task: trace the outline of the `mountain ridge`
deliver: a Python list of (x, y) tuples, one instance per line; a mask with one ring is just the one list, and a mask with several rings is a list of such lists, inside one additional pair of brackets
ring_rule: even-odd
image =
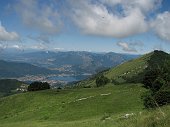
[(169, 62), (170, 58), (170, 54), (164, 52), (162, 51), (156, 50), (152, 52), (144, 55), (140, 57), (123, 63), (117, 66), (100, 73), (99, 73), (92, 77), (86, 80), (82, 81), (79, 82), (74, 85), (74, 87), (94, 87), (96, 86), (95, 81), (98, 76), (103, 75), (109, 79), (110, 79), (113, 84), (133, 83), (141, 83), (142, 81), (148, 66), (154, 66), (154, 62), (158, 64), (160, 64), (164, 63), (167, 59)]
[(2, 60), (0, 60), (0, 77), (3, 78), (18, 77), (28, 75), (46, 74), (47, 74), (53, 73), (54, 72), (45, 68), (39, 67), (31, 64), (18, 62), (10, 62)]
[(140, 55), (121, 54), (112, 52), (108, 53), (94, 53), (83, 51), (77, 51), (61, 52), (41, 51), (39, 52), (35, 52), (23, 53), (15, 55), (15, 53), (13, 54), (8, 54), (0, 55), (1, 59), (12, 61), (10, 60), (21, 62), (32, 64), (37, 66), (42, 67), (48, 68), (52, 70), (58, 70), (62, 72), (65, 72), (62, 70), (67, 70), (76, 74), (90, 73), (93, 74), (106, 68), (111, 68), (109, 67), (115, 66), (125, 61), (135, 58), (136, 58)]

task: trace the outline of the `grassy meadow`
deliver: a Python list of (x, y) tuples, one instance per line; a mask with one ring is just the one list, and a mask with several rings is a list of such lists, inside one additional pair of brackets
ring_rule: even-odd
[[(151, 111), (144, 110), (142, 102), (140, 98), (141, 94), (146, 90), (140, 86), (142, 85), (140, 84), (113, 85), (109, 84), (107, 86), (99, 88), (70, 89), (66, 90), (47, 90), (43, 91), (31, 92), (9, 96), (4, 98), (0, 98), (0, 127), (78, 127), (128, 127), (155, 127), (155, 125), (169, 127), (163, 124), (169, 123), (168, 116), (169, 118), (170, 114), (166, 114), (170, 107), (165, 107), (162, 109), (165, 113), (165, 116), (161, 116), (160, 112), (159, 110)], [(124, 118), (125, 114), (130, 114), (133, 113), (134, 115)], [(160, 119), (164, 123), (159, 122)]]

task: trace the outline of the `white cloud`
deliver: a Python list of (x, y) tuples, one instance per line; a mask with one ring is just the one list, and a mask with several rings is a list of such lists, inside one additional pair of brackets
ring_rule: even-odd
[[(76, 27), (78, 27), (81, 32), (85, 34), (101, 36), (107, 36), (117, 38), (124, 38), (138, 34), (140, 34), (152, 30), (161, 38), (165, 40), (170, 41), (170, 12), (165, 12), (157, 15), (156, 19), (151, 20), (150, 13), (156, 14), (156, 9), (161, 6), (162, 0), (65, 0), (63, 5), (56, 0), (49, 0), (46, 2), (42, 2), (39, 0), (18, 0), (18, 1), (15, 7), (16, 11), (20, 15), (23, 22), (28, 27), (38, 31), (38, 36), (31, 38), (34, 40), (41, 43), (50, 43), (50, 38), (54, 35), (63, 30), (64, 25), (69, 27), (68, 29), (72, 28), (70, 21), (65, 21), (71, 19), (74, 23)], [(16, 34), (15, 32), (13, 32), (13, 35)]]
[(146, 12), (155, 10), (157, 8), (161, 5), (162, 0), (99, 0), (103, 3), (114, 7), (119, 4), (120, 6), (121, 4), (124, 9), (133, 8), (139, 8), (141, 11), (146, 13)]
[(6, 28), (2, 26), (1, 21), (0, 24), (0, 41), (15, 41), (19, 40), (19, 35), (15, 32), (9, 32), (5, 29)]
[(141, 47), (139, 48), (143, 47), (143, 43), (141, 42), (129, 42), (131, 43), (123, 42), (118, 42), (117, 45), (122, 48), (123, 51), (128, 52), (138, 52), (137, 49), (137, 47)]
[[(82, 33), (95, 35), (108, 36), (118, 38), (123, 38), (137, 34), (145, 32), (148, 30), (148, 21), (146, 21), (146, 16), (148, 12), (153, 10), (159, 5), (161, 0), (109, 0), (100, 0), (100, 2), (92, 2), (92, 0), (81, 0), (77, 1), (75, 0), (70, 0), (71, 10), (70, 16), (73, 20), (76, 25), (84, 32)], [(110, 9), (107, 8), (110, 7)]]
[(8, 46), (8, 48), (16, 49), (16, 50), (20, 51), (24, 51), (24, 46), (20, 44), (16, 44)]
[(165, 13), (158, 14), (156, 19), (151, 23), (151, 26), (152, 28), (159, 37), (164, 40), (169, 41), (170, 41), (170, 12), (163, 12)]
[(16, 49), (20, 49), (21, 47), (18, 45), (12, 45), (11, 47)]
[(56, 51), (60, 51), (64, 50), (64, 48), (60, 48), (56, 47), (53, 49)]
[(60, 16), (57, 10), (49, 0), (49, 4), (44, 4), (37, 0), (18, 0), (17, 4), (16, 4), (15, 8), (17, 12), (21, 17), (23, 21), (24, 24), (28, 26), (28, 27), (36, 30), (45, 34), (55, 34), (59, 32), (62, 26), (62, 23), (60, 19)]

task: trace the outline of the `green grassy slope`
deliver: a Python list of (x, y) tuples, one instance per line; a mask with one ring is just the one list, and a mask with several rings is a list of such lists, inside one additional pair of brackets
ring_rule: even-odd
[(114, 80), (118, 83), (124, 83), (128, 82), (124, 79), (126, 78), (130, 78), (134, 76), (138, 75), (144, 72), (144, 70), (148, 65), (148, 61), (154, 53), (152, 52), (150, 53), (145, 55), (139, 58), (132, 60), (129, 61), (121, 64), (116, 67), (110, 69), (104, 72), (102, 72), (91, 78), (77, 83), (76, 85), (75, 83), (75, 87), (82, 87), (86, 86), (84, 87), (90, 86), (95, 87), (95, 81), (96, 77), (97, 77), (102, 74), (108, 78), (112, 80)]
[(82, 124), (87, 121), (100, 121), (108, 115), (110, 117), (118, 118), (123, 115), (127, 113), (138, 113), (143, 110), (143, 106), (139, 96), (145, 91), (140, 85), (128, 84), (130, 85), (111, 86), (111, 85), (101, 88), (80, 89), (64, 90), (60, 91), (54, 90), (41, 91), (37, 92), (32, 92), (21, 94), (14, 95), (0, 99), (0, 127), (15, 127), (15, 126), (19, 127), (26, 123), (31, 127), (37, 126), (41, 127), (45, 122), (48, 126), (51, 123), (56, 123), (51, 127), (56, 126), (71, 126), (77, 124)]
[[(65, 90), (60, 91), (54, 90), (41, 91), (37, 92), (32, 92), (21, 94), (14, 95), (0, 99), (0, 127), (167, 127), (170, 123), (169, 116), (170, 118), (170, 106), (165, 106), (159, 110), (148, 111), (143, 109), (142, 103), (140, 99), (140, 95), (146, 90), (139, 84), (130, 84), (126, 85), (122, 85), (114, 86), (109, 85), (102, 88), (79, 89)], [(134, 113), (131, 117), (125, 118), (123, 117), (127, 114)], [(164, 112), (164, 114), (161, 113)]]

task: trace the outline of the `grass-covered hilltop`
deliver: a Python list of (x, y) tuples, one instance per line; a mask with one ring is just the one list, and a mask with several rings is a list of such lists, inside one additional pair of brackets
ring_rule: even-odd
[[(121, 64), (115, 67), (97, 74), (88, 79), (76, 83), (62, 89), (51, 89), (45, 90), (24, 92), (0, 98), (0, 127), (169, 127), (170, 123), (170, 105), (169, 107), (170, 99), (170, 55), (161, 51), (154, 51), (141, 57)], [(6, 84), (7, 88), (8, 84)]]

